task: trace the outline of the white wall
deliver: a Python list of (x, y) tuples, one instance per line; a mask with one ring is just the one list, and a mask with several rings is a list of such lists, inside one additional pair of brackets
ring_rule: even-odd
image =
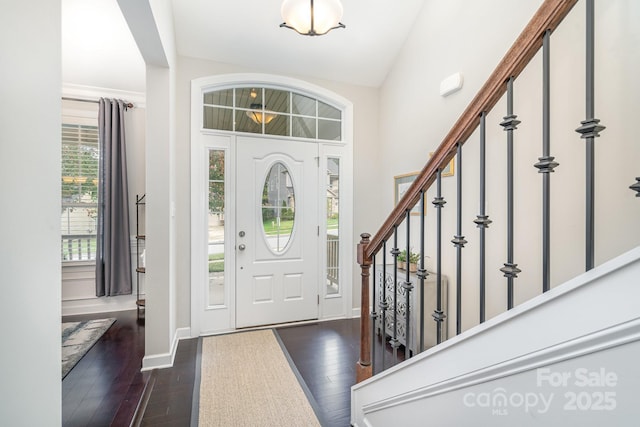
[(171, 267), (172, 224), (170, 192), (171, 186), (171, 176), (169, 172), (169, 164), (171, 155), (168, 118), (170, 109), (169, 80), (169, 69), (147, 65), (148, 103), (149, 118), (147, 130), (148, 145), (147, 143), (146, 177), (147, 187), (146, 222), (147, 227), (146, 244), (146, 279), (149, 284), (147, 291), (146, 319), (149, 333), (145, 334), (145, 352), (147, 356), (169, 353), (171, 342), (170, 320), (171, 318), (170, 295), (173, 271)]
[[(419, 170), (484, 82), (540, 4), (539, 0), (520, 1), (515, 9), (508, 0), (473, 2), (458, 1), (426, 3), (405, 45), (381, 90), (380, 101), (380, 127), (382, 172), (378, 181), (385, 212), (391, 211), (393, 197), (392, 176)], [(596, 2), (596, 115), (607, 128), (596, 141), (596, 265), (640, 244), (640, 230), (637, 226), (640, 204), (628, 187), (639, 173), (640, 146), (628, 118), (640, 105), (637, 95), (640, 85), (635, 75), (640, 63), (637, 53), (640, 30), (634, 23), (640, 18), (640, 4), (631, 0)], [(560, 164), (552, 176), (552, 207), (556, 208), (552, 223), (552, 287), (584, 271), (584, 142), (575, 131), (584, 116), (584, 3), (580, 1), (552, 38), (552, 108), (551, 153)], [(515, 261), (523, 271), (515, 282), (516, 305), (541, 291), (541, 176), (533, 166), (542, 154), (541, 125), (541, 59), (539, 54), (515, 83), (514, 111), (522, 123), (515, 132), (515, 167), (518, 174), (515, 181)], [(487, 119), (487, 212), (493, 222), (487, 231), (487, 319), (506, 309), (506, 280), (499, 270), (506, 261), (506, 134), (498, 124), (506, 113), (506, 105), (503, 99)], [(469, 242), (463, 250), (463, 330), (475, 325), (478, 318), (478, 231), (472, 221), (478, 213), (478, 132), (465, 144), (463, 183), (463, 233)], [(455, 284), (455, 249), (450, 241), (455, 233), (455, 178), (443, 178), (443, 194), (447, 201), (443, 214), (443, 269), (451, 284)], [(435, 269), (435, 210), (430, 202), (427, 213), (427, 268)], [(464, 88), (446, 99), (438, 95), (440, 81), (455, 72), (464, 74)], [(455, 289), (450, 287), (448, 316), (449, 330), (455, 331)], [(411, 246), (418, 248), (418, 234), (413, 232)], [(427, 201), (433, 200), (434, 192), (429, 191)], [(417, 230), (417, 221), (411, 228)]]
[(119, 3), (146, 64), (147, 103), (146, 156), (146, 256), (146, 321), (144, 369), (171, 365), (177, 344), (176, 337), (176, 284), (175, 205), (175, 65), (176, 59), (171, 11), (171, 3), (167, 0), (152, 0), (148, 2), (134, 2), (127, 0), (120, 0)]
[(2, 69), (0, 115), (2, 134), (0, 138), (0, 191), (2, 199), (0, 214), (0, 262), (2, 296), (0, 304), (0, 320), (4, 326), (2, 362), (0, 366), (0, 418), (3, 424), (17, 426), (54, 426), (60, 424), (61, 415), (60, 360), (60, 259), (59, 251), (60, 179), (60, 70), (61, 66), (60, 19), (60, 2), (36, 0), (32, 2), (12, 2), (3, 5), (0, 21), (0, 65)]
[(63, 81), (86, 86), (111, 88), (134, 92), (145, 92), (145, 64), (129, 30), (117, 3), (113, 0), (93, 0), (89, 2), (82, 0), (59, 0), (62, 5), (62, 71)]
[[(382, 219), (375, 183), (379, 166), (377, 125), (378, 109), (378, 89), (292, 76), (328, 89), (352, 101), (354, 105), (354, 167), (355, 239), (353, 249), (355, 254), (355, 244), (360, 240), (359, 233), (372, 230)], [(251, 69), (193, 58), (179, 57), (177, 80), (177, 114), (176, 189), (178, 253), (185, 254), (190, 252), (190, 89), (191, 79), (221, 74), (255, 72), (269, 72), (257, 67)], [(178, 258), (178, 327), (190, 324), (190, 262), (188, 256)], [(358, 309), (360, 302), (360, 271), (354, 264), (353, 286), (353, 306)]]

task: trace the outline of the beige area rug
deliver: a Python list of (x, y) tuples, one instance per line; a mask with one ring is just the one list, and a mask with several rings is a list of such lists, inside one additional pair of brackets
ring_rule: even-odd
[(199, 426), (301, 427), (320, 426), (318, 419), (272, 330), (262, 330), (202, 338), (201, 377), (199, 403)]

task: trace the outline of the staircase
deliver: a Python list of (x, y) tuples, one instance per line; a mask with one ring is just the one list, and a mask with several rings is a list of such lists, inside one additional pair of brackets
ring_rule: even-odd
[[(579, 245), (569, 241), (559, 242), (552, 232), (559, 216), (575, 208), (554, 197), (551, 176), (558, 170), (575, 159), (556, 159), (551, 152), (552, 107), (550, 54), (552, 34), (568, 15), (578, 0), (546, 0), (434, 153), (400, 201), (373, 237), (364, 232), (358, 248), (358, 262), (362, 269), (362, 306), (360, 356), (356, 369), (359, 384), (352, 388), (352, 426), (425, 425), (566, 425), (568, 418), (580, 425), (632, 425), (640, 410), (632, 401), (639, 384), (640, 370), (633, 355), (640, 355), (640, 232), (628, 229), (632, 250), (621, 249), (607, 262), (596, 264), (597, 213), (606, 212), (596, 201), (603, 188), (596, 179), (596, 140), (606, 128), (595, 115), (595, 8), (593, 0), (579, 2), (585, 13), (584, 101), (585, 117), (573, 126), (576, 139), (584, 141), (582, 180), (584, 234)], [(523, 173), (513, 142), (533, 138), (516, 132), (521, 122), (514, 110), (519, 78), (536, 55), (542, 61), (541, 151), (529, 166), (540, 176), (540, 212), (534, 216), (517, 208), (516, 202), (524, 198), (513, 189)], [(504, 165), (487, 164), (487, 127), (493, 125), (496, 105), (505, 110), (498, 124), (504, 131)], [(559, 282), (556, 267), (574, 247), (583, 245), (584, 271)], [(497, 214), (489, 209), (488, 196), (495, 198), (494, 173), (498, 172), (504, 179), (499, 185), (505, 211)], [(419, 250), (419, 264), (416, 274), (399, 268), (398, 255)], [(624, 207), (634, 195), (640, 197), (640, 179), (627, 170), (628, 182), (615, 184), (626, 189)], [(503, 254), (504, 295), (495, 295), (494, 259), (496, 254)], [(454, 194), (443, 192), (443, 171), (454, 158), (456, 182)], [(453, 251), (443, 248), (443, 234), (448, 231), (446, 224), (454, 224)], [(465, 214), (470, 203), (479, 206), (473, 222)], [(470, 171), (477, 176), (472, 190), (462, 176)], [(539, 294), (527, 300), (521, 296), (534, 286)], [(495, 314), (496, 301), (505, 305), (506, 312)], [(531, 229), (522, 242), (523, 222)], [(435, 282), (433, 295), (425, 288)], [(492, 232), (498, 226), (499, 244)], [(427, 253), (433, 263), (427, 272)], [(398, 353), (405, 354), (408, 360), (401, 362)], [(515, 259), (524, 255), (536, 261)], [(530, 265), (540, 266), (532, 275)], [(529, 225), (532, 216), (541, 221)]]
[[(570, 425), (590, 426), (615, 425), (636, 425), (640, 409), (635, 401), (640, 373), (640, 318), (638, 306), (640, 299), (640, 247), (589, 271), (576, 278), (491, 319), (357, 385), (352, 388), (352, 426), (426, 426), (430, 425), (485, 426)], [(606, 311), (602, 307), (616, 307)]]

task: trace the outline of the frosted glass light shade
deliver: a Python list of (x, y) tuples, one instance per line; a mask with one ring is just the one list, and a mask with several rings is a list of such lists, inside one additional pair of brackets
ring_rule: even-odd
[(289, 28), (290, 28), (303, 35), (323, 35), (333, 29), (346, 27), (340, 21), (343, 14), (343, 8), (340, 0), (284, 0), (281, 7), (281, 13), (284, 23), (280, 25)]
[(252, 110), (246, 111), (246, 115), (255, 123), (259, 125), (263, 123), (268, 124), (277, 116), (275, 114), (267, 113), (261, 111), (263, 105), (259, 104), (251, 104)]

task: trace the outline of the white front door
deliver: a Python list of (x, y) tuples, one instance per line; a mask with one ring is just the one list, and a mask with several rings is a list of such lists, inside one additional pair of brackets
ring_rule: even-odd
[(318, 144), (312, 143), (261, 138), (237, 137), (236, 180), (236, 328), (313, 319), (318, 318), (318, 243), (319, 239), (318, 202)]

